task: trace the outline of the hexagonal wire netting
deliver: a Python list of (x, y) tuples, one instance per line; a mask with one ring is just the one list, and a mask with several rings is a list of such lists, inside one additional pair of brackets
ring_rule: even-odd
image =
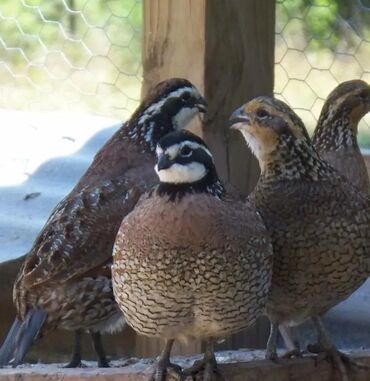
[(77, 110), (83, 109), (101, 114), (123, 118), (128, 116), (139, 100), (141, 79), (141, 38), (142, 0), (0, 0), (0, 108), (50, 110), (60, 109)]
[[(142, 0), (0, 0), (0, 108), (51, 110), (55, 109), (84, 110), (125, 119), (137, 104), (140, 94), (141, 72), (141, 44)], [(275, 88), (276, 95), (289, 103), (302, 117), (309, 129), (313, 129), (326, 96), (339, 82), (353, 78), (361, 78), (370, 82), (370, 0), (277, 0)], [(360, 140), (363, 145), (370, 145), (370, 128), (370, 118), (366, 117), (360, 127)]]
[[(370, 82), (370, 0), (353, 0), (349, 1), (335, 0), (277, 0), (275, 68), (275, 95), (292, 106), (305, 122), (307, 127), (312, 131), (315, 126), (325, 99), (330, 91), (339, 83), (346, 80), (357, 78)], [(361, 122), (359, 130), (359, 139), (362, 146), (370, 147), (370, 114)]]

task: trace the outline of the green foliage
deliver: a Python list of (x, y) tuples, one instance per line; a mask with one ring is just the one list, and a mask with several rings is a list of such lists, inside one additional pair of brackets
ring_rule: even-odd
[(370, 0), (364, 0), (356, 1), (350, 0), (277, 0), (277, 18), (286, 19), (298, 18), (303, 20), (305, 25), (304, 32), (307, 40), (313, 40), (311, 46), (317, 49), (324, 48), (329, 48), (336, 50), (337, 46), (344, 41), (346, 45), (354, 45), (356, 42), (356, 38), (367, 34), (370, 30), (369, 20), (363, 18), (370, 12), (362, 12), (370, 9)]
[[(0, 0), (0, 86), (8, 85), (19, 92), (26, 91), (25, 98), (29, 99), (31, 93), (47, 89), (59, 94), (59, 99), (53, 103), (61, 104), (60, 100), (72, 93), (76, 94), (76, 87), (82, 94), (82, 103), (87, 103), (89, 108), (106, 114), (104, 103), (109, 107), (128, 108), (127, 96), (131, 94), (136, 98), (140, 84), (141, 46), (142, 0)], [(105, 94), (99, 98), (98, 93), (101, 86)], [(19, 94), (17, 94), (17, 107), (19, 102)], [(112, 114), (111, 110), (107, 113)]]

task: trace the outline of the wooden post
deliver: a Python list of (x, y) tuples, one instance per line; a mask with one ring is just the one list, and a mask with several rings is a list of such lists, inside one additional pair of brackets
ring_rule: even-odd
[(245, 193), (249, 193), (253, 188), (258, 177), (258, 165), (237, 133), (230, 133), (227, 122), (232, 110), (254, 97), (260, 95), (271, 95), (273, 91), (275, 0), (145, 0), (144, 4), (143, 85), (143, 95), (151, 87), (161, 80), (176, 76), (185, 77), (192, 81), (204, 95), (209, 105), (208, 119), (203, 128), (203, 134), (215, 156), (218, 170), (223, 180), (228, 180)]
[[(204, 95), (209, 105), (208, 117), (202, 128), (201, 132), (214, 154), (219, 174), (225, 180), (230, 182), (246, 195), (252, 190), (257, 180), (259, 172), (257, 163), (248, 150), (240, 135), (235, 132), (229, 133), (228, 120), (231, 112), (237, 107), (258, 95), (271, 95), (273, 91), (275, 7), (275, 0), (144, 0), (143, 87), (143, 95), (154, 85), (160, 81), (172, 77), (185, 77), (194, 83)], [(159, 350), (158, 344), (148, 339), (138, 338), (137, 345), (138, 355), (157, 355)], [(238, 335), (238, 346), (248, 343), (258, 347), (265, 344), (265, 328), (257, 340), (252, 343)], [(199, 351), (199, 345), (192, 345), (190, 351)], [(229, 341), (228, 346), (232, 345), (236, 341)]]

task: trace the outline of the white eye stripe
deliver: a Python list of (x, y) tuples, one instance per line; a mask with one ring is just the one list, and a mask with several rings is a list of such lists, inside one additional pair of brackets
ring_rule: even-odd
[[(166, 149), (166, 154), (172, 159), (174, 159), (184, 146), (188, 146), (190, 148), (194, 150), (198, 149), (202, 149), (213, 160), (213, 157), (210, 151), (204, 146), (198, 143), (190, 141), (184, 141), (178, 144), (175, 144)], [(163, 154), (163, 149), (162, 152)]]
[(167, 100), (168, 98), (173, 97), (180, 97), (181, 95), (182, 94), (186, 92), (195, 93), (196, 90), (192, 87), (182, 87), (178, 89), (171, 92), (159, 101), (153, 104), (145, 110), (144, 114), (139, 118), (138, 122), (141, 124), (145, 122), (145, 120), (149, 118), (159, 110)]
[(158, 145), (156, 147), (156, 154), (158, 158), (163, 152), (163, 149)]

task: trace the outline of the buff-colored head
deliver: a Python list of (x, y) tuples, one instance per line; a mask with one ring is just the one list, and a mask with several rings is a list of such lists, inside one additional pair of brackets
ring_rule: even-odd
[(288, 139), (299, 140), (309, 140), (306, 130), (302, 122), (292, 109), (283, 102), (271, 97), (261, 96), (250, 101), (234, 111), (230, 119), (232, 128), (240, 131), (254, 154), (260, 162), (264, 162), (272, 152), (276, 150), (278, 145), (283, 141)]

